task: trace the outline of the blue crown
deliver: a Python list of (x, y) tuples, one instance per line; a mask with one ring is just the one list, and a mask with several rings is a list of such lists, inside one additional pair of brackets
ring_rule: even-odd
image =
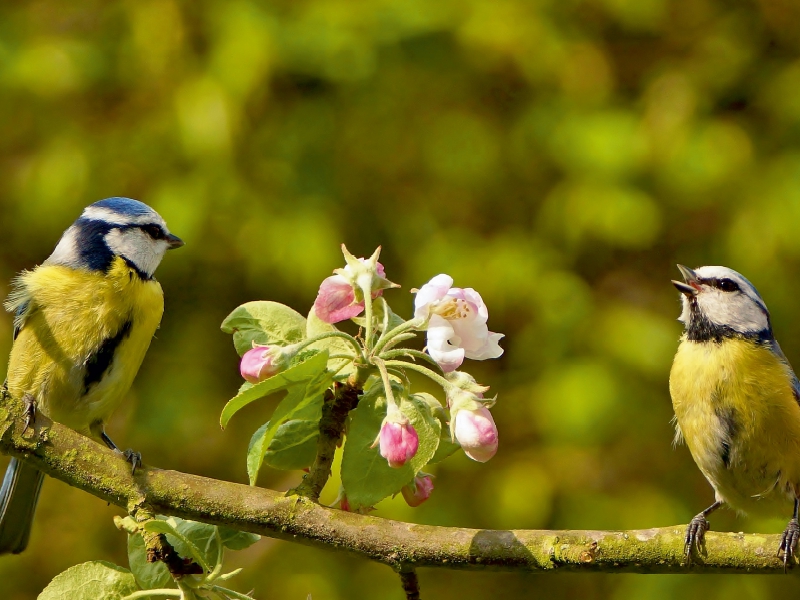
[(90, 207), (95, 207), (108, 209), (125, 216), (136, 217), (151, 214), (154, 212), (149, 206), (139, 201), (133, 199), (122, 197), (112, 197), (93, 203)]

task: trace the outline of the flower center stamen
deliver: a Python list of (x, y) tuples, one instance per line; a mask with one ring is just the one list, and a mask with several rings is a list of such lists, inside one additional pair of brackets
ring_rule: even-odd
[(469, 316), (471, 309), (468, 302), (462, 299), (449, 298), (434, 306), (432, 313), (443, 317), (444, 319), (449, 320), (465, 319)]

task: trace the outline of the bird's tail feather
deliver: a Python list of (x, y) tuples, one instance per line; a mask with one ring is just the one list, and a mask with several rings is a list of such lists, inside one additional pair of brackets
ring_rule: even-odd
[(0, 555), (11, 553), (20, 553), (26, 548), (30, 535), (36, 505), (44, 477), (43, 473), (31, 465), (12, 458), (0, 487)]

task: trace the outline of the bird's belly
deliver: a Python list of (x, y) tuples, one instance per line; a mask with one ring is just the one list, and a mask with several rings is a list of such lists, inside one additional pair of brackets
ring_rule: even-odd
[(794, 396), (790, 369), (767, 348), (746, 340), (728, 339), (720, 343), (683, 341), (675, 358), (670, 378), (670, 387), (679, 435), (685, 440), (697, 465), (714, 488), (718, 499), (743, 512), (785, 514), (800, 487), (800, 408)]

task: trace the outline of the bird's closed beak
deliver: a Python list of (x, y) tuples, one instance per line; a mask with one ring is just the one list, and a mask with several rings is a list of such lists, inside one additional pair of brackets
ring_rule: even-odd
[(678, 264), (677, 266), (681, 273), (685, 281), (683, 282), (672, 280), (673, 285), (682, 293), (689, 297), (696, 296), (700, 289), (700, 282), (695, 272), (691, 269), (683, 265)]
[(166, 238), (168, 242), (168, 249), (173, 249), (178, 248), (184, 245), (183, 240), (173, 234), (168, 234)]

